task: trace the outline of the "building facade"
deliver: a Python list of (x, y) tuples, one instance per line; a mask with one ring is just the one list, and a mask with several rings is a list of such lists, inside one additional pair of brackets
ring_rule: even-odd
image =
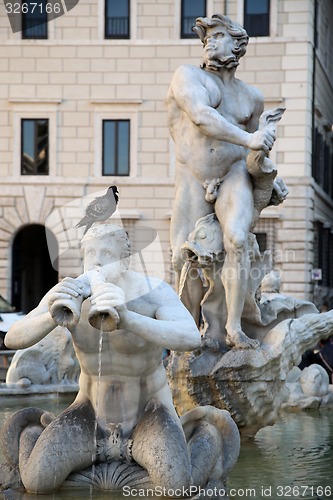
[(78, 249), (81, 233), (75, 226), (89, 200), (104, 193), (109, 185), (116, 184), (120, 192), (119, 216), (140, 249), (158, 239), (160, 246), (148, 256), (162, 276), (172, 283), (173, 275), (170, 266), (169, 229), (174, 191), (174, 170), (173, 147), (168, 131), (165, 97), (174, 70), (183, 63), (200, 65), (202, 57), (201, 43), (191, 30), (195, 17), (223, 13), (245, 26), (250, 36), (250, 43), (238, 70), (238, 77), (263, 91), (267, 109), (278, 106), (287, 108), (278, 129), (278, 137), (271, 155), (290, 192), (283, 206), (265, 209), (256, 229), (261, 248), (271, 248), (275, 267), (282, 272), (282, 292), (333, 306), (333, 259), (331, 247), (333, 240), (333, 152), (332, 137), (333, 109), (333, 35), (329, 28), (333, 13), (333, 0), (295, 0), (132, 0), (117, 2), (110, 0), (44, 0), (40, 3), (9, 2), (0, 4), (0, 99), (1, 109), (0, 142), (0, 293), (18, 308), (27, 311), (34, 307), (44, 292), (61, 277), (81, 274), (81, 259)]

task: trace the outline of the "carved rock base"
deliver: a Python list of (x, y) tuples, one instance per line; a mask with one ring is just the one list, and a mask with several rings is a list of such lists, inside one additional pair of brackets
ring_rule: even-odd
[(321, 314), (307, 314), (297, 319), (285, 320), (267, 333), (258, 349), (231, 350), (224, 354), (215, 350), (204, 342), (199, 350), (192, 353), (173, 353), (168, 366), (169, 383), (173, 394), (173, 399), (178, 412), (183, 413), (198, 405), (212, 405), (218, 408), (228, 410), (238, 426), (242, 437), (253, 437), (260, 428), (275, 424), (281, 406), (288, 400), (289, 392), (285, 383), (287, 375), (293, 366), (300, 364), (302, 353), (307, 349), (313, 348), (320, 338), (328, 338), (333, 332), (333, 311)]

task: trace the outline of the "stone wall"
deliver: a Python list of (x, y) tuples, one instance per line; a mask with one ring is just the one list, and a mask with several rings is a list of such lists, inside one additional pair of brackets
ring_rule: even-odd
[[(112, 183), (119, 185), (121, 196), (120, 207), (126, 219), (154, 226), (158, 230), (163, 247), (165, 266), (169, 269), (169, 222), (173, 199), (174, 168), (172, 143), (169, 137), (164, 99), (173, 71), (183, 63), (200, 65), (202, 52), (199, 39), (180, 39), (180, 0), (131, 0), (131, 38), (127, 40), (104, 40), (103, 35), (104, 2), (100, 0), (81, 0), (73, 10), (49, 23), (47, 40), (21, 40), (21, 33), (11, 34), (3, 3), (0, 7), (0, 99), (1, 111), (0, 156), (1, 197), (0, 208), (0, 293), (10, 299), (11, 281), (11, 247), (14, 236), (22, 226), (35, 222), (43, 224), (52, 211), (71, 201), (104, 189)], [(270, 158), (278, 164), (279, 173), (290, 187), (290, 196), (280, 209), (269, 209), (276, 226), (275, 249), (282, 251), (275, 263), (283, 270), (283, 291), (308, 299), (312, 297), (311, 271), (313, 255), (313, 214), (319, 212), (332, 221), (332, 200), (319, 196), (311, 180), (313, 2), (302, 0), (271, 0), (271, 36), (250, 39), (248, 51), (239, 68), (238, 77), (262, 89), (267, 107), (286, 106), (287, 110), (278, 128), (278, 138)], [(109, 177), (101, 175), (101, 123), (106, 118), (127, 118), (131, 120), (131, 172), (129, 177)], [(50, 176), (20, 176), (20, 118), (48, 118), (50, 125)], [(325, 41), (330, 34), (320, 30), (320, 61), (317, 81), (319, 105), (328, 122), (333, 123), (332, 79), (326, 76), (332, 72), (332, 56), (325, 53)], [(227, 9), (227, 15), (243, 23), (243, 2), (234, 0), (226, 2), (207, 0), (208, 15)], [(332, 11), (331, 1), (320, 2), (320, 21), (324, 27)], [(60, 261), (60, 276), (76, 271), (77, 266)], [(296, 260), (292, 262), (285, 257), (286, 250), (294, 251)]]

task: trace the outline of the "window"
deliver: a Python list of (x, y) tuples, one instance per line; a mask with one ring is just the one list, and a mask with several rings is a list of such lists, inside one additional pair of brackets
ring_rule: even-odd
[(312, 163), (312, 175), (317, 184), (333, 199), (333, 150), (331, 146), (325, 141), (325, 136), (316, 127), (314, 134), (313, 144)]
[(274, 261), (275, 245), (275, 220), (272, 218), (261, 217), (257, 223), (254, 229), (254, 233), (256, 236), (259, 247), (260, 252), (264, 252), (266, 250), (270, 250)]
[(129, 21), (130, 17), (129, 13), (130, 13), (129, 0), (105, 0), (105, 38), (129, 39), (130, 35), (130, 23)]
[(128, 176), (130, 168), (130, 120), (103, 120), (103, 135), (102, 158), (102, 175), (109, 175)]
[(22, 39), (47, 39), (47, 23), (48, 19), (46, 10), (47, 0), (41, 0), (37, 3), (27, 2), (28, 8), (28, 12), (24, 13), (22, 11)]
[(21, 119), (21, 175), (49, 175), (49, 170), (48, 144), (49, 138), (49, 123), (48, 119)]
[(138, 147), (139, 140), (138, 135), (138, 126), (139, 116), (138, 109), (142, 101), (140, 100), (118, 100), (111, 102), (108, 100), (92, 100), (95, 109), (94, 118), (94, 176), (99, 177), (105, 175), (114, 175), (138, 177), (138, 158), (139, 154)]
[(269, 36), (269, 20), (270, 0), (244, 0), (244, 26), (249, 36)]
[(197, 17), (206, 17), (206, 0), (182, 0), (181, 5), (181, 38), (197, 38), (197, 35), (191, 30), (194, 25)]
[(317, 183), (323, 188), (324, 168), (324, 138), (320, 132), (316, 127), (314, 134), (313, 144), (312, 163), (312, 175)]
[(267, 250), (267, 233), (255, 232), (257, 233), (255, 233), (260, 252), (263, 252)]
[(324, 224), (320, 222), (315, 222), (314, 227), (314, 267), (322, 270), (322, 276), (321, 285), (325, 287), (333, 287), (333, 254), (332, 250), (333, 240), (333, 235), (330, 228), (326, 228)]

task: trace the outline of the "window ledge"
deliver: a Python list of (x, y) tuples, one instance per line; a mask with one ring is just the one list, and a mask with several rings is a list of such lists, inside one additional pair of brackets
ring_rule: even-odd
[(40, 104), (48, 103), (55, 104), (60, 104), (62, 101), (62, 99), (51, 99), (47, 98), (43, 99), (44, 98), (39, 99), (33, 98), (10, 98), (8, 101), (11, 103), (26, 103), (31, 104), (35, 103)]
[(140, 99), (94, 99), (89, 101), (93, 104), (118, 104), (122, 105), (131, 104), (142, 104), (144, 100)]

